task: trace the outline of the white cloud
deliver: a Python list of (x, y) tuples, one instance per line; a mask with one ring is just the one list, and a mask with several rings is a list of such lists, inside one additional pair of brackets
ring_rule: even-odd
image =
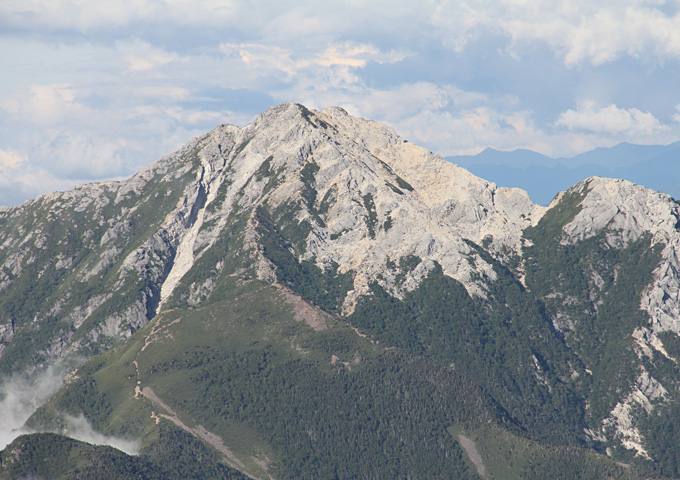
[[(66, 180), (33, 163), (28, 154), (10, 150), (0, 149), (0, 206), (17, 204), (28, 198), (32, 198), (49, 191), (61, 190), (74, 185), (74, 180)], [(49, 158), (53, 160), (56, 154), (53, 153)], [(2, 418), (2, 408), (0, 408), (0, 418)]]
[(299, 67), (299, 63), (292, 59), (292, 53), (287, 49), (275, 45), (271, 45), (248, 43), (225, 43), (220, 46), (220, 50), (228, 56), (238, 58), (251, 69), (268, 69), (279, 70), (293, 76)]
[(134, 86), (130, 87), (129, 92), (137, 98), (142, 99), (147, 102), (158, 98), (167, 99), (174, 101), (186, 100), (191, 95), (191, 91), (185, 87), (170, 85), (156, 85), (154, 86)]
[(0, 417), (2, 421), (0, 425), (0, 450), (5, 448), (16, 437), (27, 432), (22, 428), (25, 422), (47, 399), (55, 393), (60, 386), (63, 378), (67, 371), (67, 366), (63, 362), (51, 366), (44, 370), (31, 375), (17, 374), (9, 378), (1, 379), (0, 386)]
[(530, 112), (506, 112), (483, 106), (464, 109), (453, 112), (438, 110), (424, 110), (414, 115), (402, 119), (394, 124), (395, 128), (412, 141), (427, 145), (434, 151), (443, 155), (464, 154), (475, 154), (482, 150), (479, 145), (492, 145), (499, 150), (510, 150), (518, 148), (528, 148), (550, 155), (559, 147), (560, 142), (556, 139), (551, 140), (547, 134), (535, 126)]
[(384, 52), (372, 45), (360, 43), (345, 42), (340, 44), (336, 43), (328, 44), (323, 52), (319, 55), (311, 62), (323, 67), (328, 67), (338, 65), (342, 65), (350, 67), (364, 67), (369, 60), (379, 63), (393, 63), (403, 59), (407, 53), (395, 51)]
[(671, 116), (673, 117), (671, 117), (674, 122), (680, 122), (680, 104), (678, 105), (676, 105), (675, 110), (676, 108), (676, 113)]
[(126, 171), (126, 161), (123, 155), (128, 143), (122, 139), (117, 140), (106, 137), (102, 138), (88, 131), (81, 132), (59, 131), (49, 139), (38, 140), (31, 155), (34, 165), (40, 165), (62, 178), (81, 179), (98, 179), (103, 177), (120, 175)]
[(85, 417), (82, 414), (76, 417), (65, 415), (64, 417), (66, 424), (63, 434), (72, 438), (95, 445), (106, 445), (111, 446), (130, 455), (138, 455), (141, 447), (141, 440), (132, 440), (119, 437), (105, 435), (99, 432), (95, 431)]
[[(367, 37), (374, 30), (376, 37), (390, 35), (392, 42), (399, 43), (399, 32), (405, 33), (401, 48), (422, 36), (438, 39), (459, 53), (472, 41), (486, 35), (504, 35), (511, 39), (513, 52), (520, 55), (524, 44), (538, 42), (549, 46), (568, 66), (585, 64), (600, 65), (626, 55), (638, 58), (654, 57), (661, 62), (669, 58), (680, 59), (680, 13), (664, 13), (664, 3), (630, 0), (624, 2), (577, 0), (566, 2), (555, 0), (520, 1), (472, 0), (450, 0), (415, 2), (388, 2), (380, 1), (358, 4), (352, 1), (322, 5), (313, 1), (289, 2), (260, 1), (255, 4), (246, 1), (184, 0), (112, 0), (104, 3), (91, 0), (26, 0), (22, 2), (0, 2), (0, 24), (7, 31), (27, 31), (58, 36), (76, 32), (87, 37), (144, 38), (158, 42), (157, 47), (164, 49), (162, 42), (172, 43), (164, 32), (175, 30), (179, 34), (189, 28), (207, 36), (213, 44), (259, 44), (295, 49), (344, 41), (349, 37)], [(131, 56), (128, 61), (132, 71), (146, 70), (174, 60), (173, 53), (144, 57)], [(361, 61), (352, 56), (351, 63)]]
[(63, 190), (73, 186), (77, 182), (71, 179), (67, 179), (61, 178), (40, 167), (33, 165), (26, 160), (14, 168), (0, 168), (0, 206), (15, 205), (22, 203), (24, 200), (36, 197), (41, 194), (52, 191)]
[(110, 0), (104, 3), (92, 0), (25, 0), (21, 2), (4, 2), (0, 4), (0, 16), (4, 17), (4, 22), (16, 28), (32, 28), (41, 27), (50, 30), (73, 30), (83, 33), (92, 33), (96, 30), (108, 31), (118, 28), (124, 28), (141, 23), (171, 23), (183, 25), (202, 24), (207, 23), (213, 25), (234, 18), (235, 9), (230, 7), (235, 3), (209, 0), (174, 0), (170, 1), (156, 0)]
[(427, 146), (435, 152), (444, 155), (473, 155), (479, 153), (486, 146), (492, 146), (496, 149), (509, 151), (520, 148), (532, 150), (554, 158), (572, 156), (599, 147), (610, 147), (624, 141), (631, 141), (635, 143), (668, 143), (678, 137), (677, 133), (666, 132), (664, 128), (660, 134), (632, 136), (624, 132), (617, 135), (607, 132), (569, 130), (565, 128), (544, 128), (536, 124), (532, 112), (480, 106), (453, 111), (439, 110), (424, 110), (391, 123), (397, 131), (413, 142)]
[(72, 84), (58, 84), (46, 85), (34, 84), (22, 88), (10, 97), (0, 101), (0, 108), (17, 117), (22, 118), (36, 125), (45, 126), (61, 123), (68, 117), (79, 114), (84, 108), (76, 102), (76, 90)]
[(27, 161), (18, 153), (14, 151), (7, 151), (0, 149), (0, 172), (7, 173), (12, 170), (16, 169)]
[[(34, 432), (24, 427), (25, 421), (61, 387), (64, 376), (74, 366), (74, 362), (61, 361), (31, 375), (16, 374), (9, 378), (0, 379), (0, 417), (2, 421), (0, 425), (0, 451), (20, 435)], [(106, 436), (93, 430), (88, 421), (81, 415), (76, 417), (64, 415), (66, 425), (64, 434), (79, 440), (98, 445), (109, 445), (132, 455), (137, 455), (142, 442), (110, 436)]]
[[(343, 107), (349, 112), (367, 118), (393, 122), (415, 114), (424, 109), (440, 109), (452, 102), (454, 97), (449, 90), (428, 82), (416, 82), (418, 83), (401, 85), (395, 88), (382, 90), (378, 89), (360, 88), (355, 91), (338, 92), (337, 90), (326, 91), (322, 90), (307, 91), (306, 103), (315, 108), (322, 108), (336, 104)], [(295, 93), (288, 93), (288, 96), (295, 96)], [(301, 91), (298, 95), (304, 95)]]
[(139, 55), (135, 53), (130, 53), (125, 60), (128, 66), (128, 71), (133, 72), (144, 72), (149, 71), (178, 60), (179, 59), (178, 55), (162, 51), (158, 51), (147, 55)]
[(634, 1), (620, 2), (579, 0), (568, 2), (552, 0), (527, 1), (482, 1), (444, 2), (437, 9), (432, 21), (433, 26), (438, 29), (448, 45), (457, 51), (462, 51), (470, 41), (486, 34), (506, 34), (511, 40), (510, 50), (519, 57), (525, 44), (541, 43), (549, 46), (570, 67), (587, 63), (596, 66), (613, 61), (624, 55), (646, 60), (651, 57), (662, 63), (668, 58), (680, 59), (680, 14), (666, 15), (659, 7), (658, 2), (644, 2)]
[(164, 109), (164, 114), (169, 118), (175, 119), (178, 123), (190, 125), (205, 124), (217, 125), (224, 122), (226, 117), (233, 116), (233, 112), (200, 111), (183, 109), (175, 107), (173, 108)]
[(643, 112), (636, 108), (623, 109), (615, 105), (599, 106), (592, 102), (586, 102), (579, 105), (576, 110), (569, 109), (561, 114), (555, 124), (557, 126), (562, 126), (572, 130), (579, 130), (616, 135), (626, 134), (632, 137), (638, 137), (651, 135), (668, 130), (668, 126), (662, 125), (650, 112)]
[(613, 61), (625, 54), (639, 59), (646, 55), (655, 56), (661, 59), (668, 56), (676, 58), (680, 56), (680, 16), (668, 17), (655, 10), (638, 6), (629, 6), (625, 8), (607, 9), (598, 9), (580, 16), (577, 20), (556, 22), (543, 28), (537, 28), (537, 24), (518, 21), (507, 29), (516, 40), (540, 39), (548, 42), (561, 54), (566, 65), (573, 66), (588, 62), (596, 66)]
[(328, 43), (294, 50), (276, 45), (260, 43), (222, 43), (219, 48), (227, 57), (238, 58), (250, 69), (266, 71), (277, 70), (291, 76), (299, 74), (302, 70), (313, 70), (320, 72), (327, 68), (338, 67), (360, 68), (365, 66), (369, 60), (379, 63), (391, 63), (403, 59), (406, 54), (397, 51), (383, 52), (373, 45), (361, 43), (346, 42), (342, 43)]

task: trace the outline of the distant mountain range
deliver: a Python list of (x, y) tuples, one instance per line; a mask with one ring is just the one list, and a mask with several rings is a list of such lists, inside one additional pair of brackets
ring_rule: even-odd
[(353, 117), (339, 107), (316, 112), (296, 103), (269, 108), (246, 127), (221, 125), (124, 181), (95, 183), (51, 194), (0, 211), (0, 376), (0, 438), (6, 445), (0, 455), (0, 480), (29, 478), (82, 479), (491, 479), (641, 479), (680, 478), (680, 206), (671, 196), (619, 179), (589, 177), (560, 193), (547, 207), (534, 204), (524, 190), (498, 186), (408, 141), (385, 125)]
[(680, 141), (665, 146), (653, 145), (638, 145), (623, 143), (610, 148), (598, 148), (573, 157), (554, 159), (533, 151), (520, 149), (508, 152), (500, 151), (489, 148), (474, 156), (448, 156), (447, 160), (460, 166), (481, 177), (494, 182), (501, 186), (522, 188), (528, 192), (533, 201), (541, 205), (547, 205), (557, 193), (566, 189), (584, 178), (595, 176), (624, 179), (655, 190), (667, 193), (676, 198), (680, 198)]

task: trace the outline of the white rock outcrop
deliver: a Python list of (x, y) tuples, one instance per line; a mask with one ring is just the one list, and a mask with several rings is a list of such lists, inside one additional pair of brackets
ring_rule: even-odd
[[(603, 233), (609, 245), (614, 248), (621, 248), (648, 235), (650, 244), (660, 248), (660, 262), (653, 272), (651, 282), (641, 295), (640, 308), (648, 314), (649, 320), (646, 326), (636, 328), (631, 334), (639, 357), (645, 356), (652, 360), (654, 351), (670, 359), (658, 335), (665, 331), (680, 332), (680, 206), (668, 195), (653, 191), (624, 180), (592, 177), (576, 185), (569, 192), (583, 195), (579, 213), (563, 229), (563, 241), (573, 243)], [(642, 371), (632, 388), (631, 392), (617, 404), (603, 424), (604, 430), (613, 428), (614, 434), (626, 448), (632, 449), (642, 456), (649, 455), (644, 447), (644, 439), (636, 426), (639, 407), (648, 412), (666, 398), (667, 389), (641, 366)], [(554, 200), (548, 208), (554, 207), (561, 199), (564, 193)]]
[[(573, 242), (594, 236), (604, 231), (608, 242), (613, 248), (621, 248), (645, 235), (649, 235), (651, 245), (661, 245), (661, 261), (654, 271), (652, 282), (642, 295), (640, 307), (649, 314), (650, 322), (648, 330), (651, 334), (644, 337), (650, 347), (658, 350), (659, 341), (654, 336), (663, 331), (680, 332), (680, 206), (668, 195), (653, 191), (624, 180), (620, 180), (592, 177), (572, 188), (572, 191), (587, 192), (580, 204), (581, 210), (570, 223), (564, 226), (563, 231), (569, 242)], [(552, 202), (551, 207), (559, 201), (559, 197)]]
[[(251, 208), (257, 204), (267, 206), (271, 212), (301, 197), (305, 181), (312, 181), (315, 194), (314, 204), (297, 216), (296, 221), (307, 221), (312, 225), (303, 259), (314, 259), (321, 268), (337, 263), (340, 272), (355, 272), (355, 288), (346, 301), (346, 311), (350, 311), (357, 296), (367, 293), (369, 283), (377, 280), (389, 291), (398, 296), (404, 291), (414, 289), (436, 262), (442, 266), (444, 273), (462, 282), (471, 294), (485, 295), (485, 283), (495, 279), (495, 271), (467, 242), (488, 242), (491, 251), (501, 256), (519, 252), (522, 230), (540, 217), (546, 209), (532, 204), (527, 194), (519, 189), (500, 188), (483, 180), (429, 152), (408, 142), (384, 125), (352, 117), (339, 107), (313, 113), (294, 103), (270, 109), (241, 131), (229, 131), (243, 147), (226, 165), (227, 177), (221, 181), (229, 186), (216, 211), (206, 216), (218, 230), (238, 201), (238, 208)], [(388, 264), (408, 255), (415, 255), (424, 260), (400, 285), (396, 285)], [(265, 182), (254, 178), (252, 174), (266, 162), (281, 182), (264, 194)], [(204, 230), (197, 235), (202, 247), (208, 247), (216, 236)], [(313, 220), (314, 210), (324, 208), (324, 226)], [(314, 175), (303, 180), (303, 170), (312, 162)], [(218, 128), (210, 137), (224, 135)]]

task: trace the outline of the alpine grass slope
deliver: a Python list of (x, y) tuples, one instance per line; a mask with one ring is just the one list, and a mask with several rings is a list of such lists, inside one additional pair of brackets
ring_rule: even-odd
[[(0, 455), (0, 479), (33, 475), (54, 478), (619, 478), (680, 477), (680, 368), (680, 281), (679, 277), (680, 205), (670, 197), (624, 181), (592, 177), (559, 194), (547, 208), (535, 206), (523, 190), (500, 188), (403, 139), (387, 126), (352, 117), (338, 107), (315, 112), (296, 103), (270, 108), (244, 129), (224, 124), (125, 181), (85, 185), (0, 211), (0, 373), (37, 375), (54, 362), (85, 362), (67, 375), (60, 390), (28, 420), (26, 427), (41, 432), (19, 437)], [(138, 457), (63, 437), (81, 415), (100, 433), (141, 442)]]

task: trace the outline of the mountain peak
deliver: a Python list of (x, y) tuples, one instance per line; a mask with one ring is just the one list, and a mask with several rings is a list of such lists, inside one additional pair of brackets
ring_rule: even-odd
[[(332, 108), (317, 112), (296, 104), (288, 104), (272, 108), (243, 130), (249, 132), (247, 143), (237, 156), (251, 159), (245, 173), (234, 174), (246, 181), (250, 207), (263, 208), (276, 217), (277, 211), (291, 211), (293, 224), (287, 227), (306, 230), (308, 235), (295, 249), (300, 258), (314, 258), (320, 269), (336, 263), (339, 272), (355, 272), (354, 288), (343, 303), (349, 312), (357, 297), (367, 294), (369, 284), (376, 279), (388, 291), (401, 296), (400, 289), (392, 281), (386, 265), (405, 256), (414, 255), (424, 261), (403, 288), (415, 288), (436, 262), (442, 266), (445, 273), (464, 283), (470, 291), (483, 296), (485, 281), (473, 280), (471, 273), (474, 268), (484, 270), (491, 280), (494, 276), (492, 269), (469, 248), (465, 241), (480, 243), (487, 237), (493, 251), (517, 250), (522, 229), (543, 211), (532, 204), (526, 194), (517, 189), (504, 189), (476, 177), (427, 150), (406, 142), (390, 128), (378, 123), (353, 117), (342, 109)], [(256, 182), (251, 178), (255, 170), (264, 168), (266, 162), (266, 170)], [(238, 172), (242, 165), (236, 156), (230, 167)]]
[(610, 232), (610, 241), (623, 245), (636, 240), (645, 234), (650, 234), (655, 238), (663, 235), (666, 240), (675, 235), (680, 217), (680, 207), (669, 195), (651, 190), (626, 180), (593, 176), (580, 182), (556, 198), (551, 205), (552, 207), (562, 201), (564, 195), (578, 195), (582, 197), (579, 206), (580, 210), (571, 222), (563, 228), (569, 238), (583, 240), (605, 230)]

